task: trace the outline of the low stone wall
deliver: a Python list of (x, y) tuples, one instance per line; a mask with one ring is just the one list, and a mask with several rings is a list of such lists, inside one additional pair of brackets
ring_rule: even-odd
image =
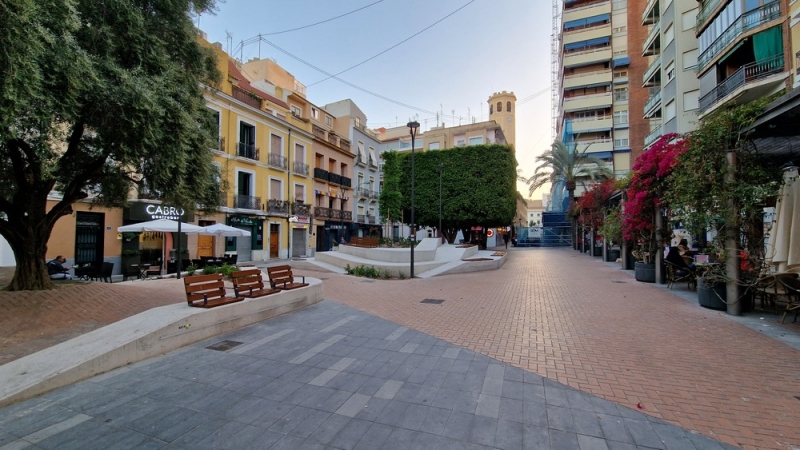
[[(368, 248), (345, 245), (340, 245), (338, 248), (339, 253), (351, 255), (360, 258), (367, 259), (378, 262), (397, 263), (410, 263), (410, 248)], [(417, 262), (433, 261), (436, 254), (436, 250), (440, 244), (440, 240), (436, 238), (424, 238), (415, 248), (415, 268)]]
[(209, 309), (188, 307), (185, 302), (153, 309), (93, 331), (68, 341), (0, 366), (0, 407), (15, 403), (123, 366), (169, 352), (188, 345), (320, 302), (323, 298), (322, 281), (306, 277), (309, 286), (263, 297)]

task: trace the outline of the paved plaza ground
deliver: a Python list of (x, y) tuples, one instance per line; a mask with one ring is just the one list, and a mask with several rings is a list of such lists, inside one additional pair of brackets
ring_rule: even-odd
[[(409, 280), (375, 281), (327, 272), (307, 262), (294, 262), (297, 272), (324, 279), (325, 302), (168, 355), (113, 372), (0, 411), (0, 449), (23, 438), (43, 448), (61, 448), (68, 436), (91, 436), (98, 448), (113, 435), (123, 442), (169, 448), (191, 447), (232, 436), (285, 443), (283, 448), (375, 448), (399, 441), (411, 448), (484, 446), (502, 448), (547, 448), (524, 443), (544, 437), (555, 448), (723, 448), (707, 437), (742, 448), (800, 449), (800, 351), (721, 313), (700, 308), (684, 293), (634, 281), (631, 273), (569, 249), (513, 249), (505, 266), (495, 271)], [(0, 362), (5, 362), (149, 308), (174, 302), (183, 295), (177, 279), (112, 284), (69, 284), (49, 293), (0, 293)], [(798, 334), (799, 325), (778, 326), (775, 316), (762, 314), (764, 330)], [(244, 343), (223, 353), (203, 348), (224, 338)], [(296, 399), (274, 398), (289, 379), (298, 384)], [(432, 406), (443, 408), (444, 423), (414, 420), (430, 414)], [(199, 397), (216, 397), (213, 408)], [(419, 303), (425, 299), (444, 300), (439, 304)], [(440, 393), (447, 403), (433, 406)]]

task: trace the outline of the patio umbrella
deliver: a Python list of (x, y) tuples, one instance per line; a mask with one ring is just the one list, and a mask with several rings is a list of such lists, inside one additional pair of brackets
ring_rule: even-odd
[(197, 233), (200, 235), (210, 235), (220, 237), (244, 237), (251, 236), (250, 232), (245, 230), (222, 224), (219, 223), (204, 227), (200, 227), (203, 229)]
[(772, 264), (777, 266), (777, 272), (784, 272), (794, 267), (800, 266), (800, 184), (797, 180), (798, 172), (797, 168), (792, 168), (784, 172), (784, 183), (781, 189), (776, 208), (772, 238), (774, 254), (772, 260)]
[[(191, 234), (196, 234), (204, 229), (202, 227), (167, 219), (158, 219), (150, 221), (117, 227), (119, 232), (159, 232), (168, 233), (177, 232)], [(162, 272), (166, 267), (166, 258), (164, 257), (166, 250), (163, 246), (166, 244), (167, 238), (162, 244)], [(178, 261), (180, 261), (180, 255), (178, 255)], [(176, 275), (180, 278), (180, 272)]]

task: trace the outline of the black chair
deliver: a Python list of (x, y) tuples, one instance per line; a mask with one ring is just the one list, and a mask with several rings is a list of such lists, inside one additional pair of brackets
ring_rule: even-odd
[(111, 279), (114, 265), (114, 263), (110, 262), (103, 262), (100, 267), (99, 271), (95, 272), (93, 279), (101, 280), (109, 283), (113, 282), (112, 277)]
[(664, 260), (669, 290), (675, 282), (687, 282), (689, 290), (695, 290), (697, 285), (696, 274), (694, 268), (689, 266), (685, 260), (681, 256), (677, 247), (670, 247), (667, 257)]
[(785, 276), (783, 277), (776, 277), (777, 281), (784, 287), (788, 301), (781, 322), (782, 325), (785, 321), (786, 315), (790, 312), (795, 312), (793, 323), (796, 323), (798, 315), (800, 312), (800, 278)]
[(138, 269), (128, 264), (122, 264), (122, 269), (123, 281), (127, 281), (128, 278), (139, 279), (140, 273)]

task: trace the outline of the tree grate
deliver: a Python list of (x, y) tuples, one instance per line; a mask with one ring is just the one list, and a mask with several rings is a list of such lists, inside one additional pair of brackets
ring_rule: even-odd
[(225, 351), (243, 344), (242, 342), (233, 341), (229, 340), (225, 340), (207, 347), (205, 348), (218, 351)]
[(427, 304), (436, 304), (438, 305), (443, 303), (445, 301), (442, 299), (425, 299), (420, 302), (420, 303)]

